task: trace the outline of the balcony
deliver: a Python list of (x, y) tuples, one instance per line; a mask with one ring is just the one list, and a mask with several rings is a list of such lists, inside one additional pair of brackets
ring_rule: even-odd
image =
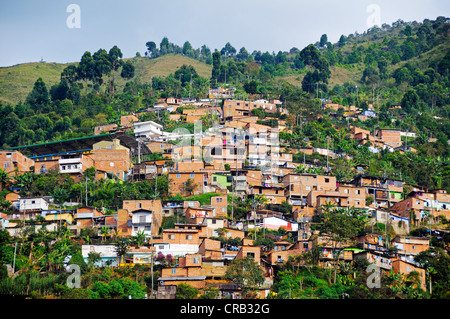
[(81, 174), (82, 172), (82, 165), (80, 164), (68, 164), (66, 165), (60, 165), (59, 168), (60, 173), (75, 174)]
[(72, 164), (81, 164), (82, 160), (81, 157), (75, 157), (73, 158), (62, 158), (58, 160), (60, 167), (61, 165)]

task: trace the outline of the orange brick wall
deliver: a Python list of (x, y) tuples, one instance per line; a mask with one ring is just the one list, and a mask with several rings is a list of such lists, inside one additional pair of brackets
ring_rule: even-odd
[[(120, 179), (124, 179), (126, 173), (130, 170), (131, 164), (130, 156), (128, 150), (123, 149), (113, 150), (109, 150), (101, 149), (99, 150), (95, 150), (92, 155), (92, 159), (94, 160), (96, 170), (106, 171), (115, 175)], [(116, 175), (119, 174), (119, 176)]]
[(16, 169), (18, 174), (22, 174), (28, 171), (30, 171), (30, 167), (35, 165), (35, 161), (25, 156), (21, 153), (17, 151), (0, 151), (0, 168), (7, 173), (14, 172)]
[[(169, 175), (169, 192), (174, 195), (176, 194), (187, 195), (185, 188), (185, 182), (190, 178), (195, 182), (196, 186), (193, 193), (198, 194), (202, 193), (203, 179), (204, 173), (200, 173), (196, 172), (195, 173), (175, 172), (171, 172)], [(191, 178), (191, 173), (193, 175)]]

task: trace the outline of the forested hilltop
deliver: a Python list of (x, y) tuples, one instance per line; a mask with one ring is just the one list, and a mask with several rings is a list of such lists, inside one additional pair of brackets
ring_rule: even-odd
[[(449, 25), (447, 17), (439, 17), (434, 20), (407, 22), (401, 21), (372, 28), (361, 34), (342, 35), (337, 43), (330, 43), (325, 33), (318, 41), (303, 48), (292, 48), (287, 52), (249, 52), (244, 47), (237, 49), (228, 41), (222, 49), (212, 50), (205, 45), (196, 49), (187, 41), (181, 46), (170, 42), (168, 38), (163, 38), (158, 45), (152, 38), (144, 45), (146, 52), (126, 60), (118, 47), (83, 53), (79, 61), (66, 65), (42, 63), (23, 65), (0, 69), (0, 145), (4, 148), (92, 135), (94, 126), (119, 122), (120, 116), (151, 107), (161, 98), (172, 96), (206, 98), (210, 88), (231, 87), (236, 89), (235, 96), (241, 98), (275, 98), (284, 102), (289, 111), (288, 123), (294, 132), (283, 135), (283, 142), (294, 148), (309, 145), (325, 147), (328, 137), (332, 137), (331, 148), (352, 155), (352, 160), (334, 160), (332, 173), (340, 179), (350, 179), (355, 165), (366, 165), (366, 173), (402, 179), (406, 182), (433, 188), (444, 188), (450, 191), (450, 166), (448, 161), (450, 132), (449, 113)], [(353, 105), (364, 110), (372, 106), (378, 116), (362, 121), (357, 119), (352, 124), (371, 131), (382, 128), (393, 128), (416, 133), (416, 138), (408, 139), (407, 144), (417, 149), (417, 153), (383, 152), (376, 154), (369, 152), (369, 145), (359, 146), (349, 135), (349, 124), (342, 111), (332, 113), (322, 107), (327, 101), (345, 106)], [(172, 129), (183, 122), (175, 123), (165, 115), (153, 119)], [(301, 161), (304, 155), (294, 154), (296, 160)], [(265, 117), (264, 112), (258, 112), (262, 121)], [(17, 102), (13, 96), (23, 96)]]

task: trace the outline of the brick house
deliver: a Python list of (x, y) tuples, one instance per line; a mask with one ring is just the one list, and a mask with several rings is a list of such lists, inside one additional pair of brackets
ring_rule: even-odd
[(401, 135), (401, 131), (399, 130), (385, 129), (381, 129), (377, 132), (376, 136), (377, 136), (387, 145), (394, 148), (399, 147), (402, 145)]
[(199, 241), (201, 241), (206, 238), (208, 237), (207, 232), (207, 225), (203, 223), (199, 224), (189, 223), (177, 223), (174, 225), (174, 229), (177, 230), (194, 230), (198, 232)]
[(138, 122), (139, 122), (139, 118), (132, 114), (129, 115), (124, 115), (120, 117), (120, 122), (121, 122), (120, 126), (125, 129), (132, 128), (133, 128), (133, 123)]
[[(203, 188), (205, 181), (206, 176), (204, 172), (194, 172), (169, 172), (169, 193), (174, 194), (172, 195), (180, 194), (184, 196), (188, 195), (199, 194), (203, 193)], [(194, 184), (194, 189), (191, 194), (186, 191), (186, 183), (190, 178)]]
[(450, 220), (450, 194), (448, 194), (446, 190), (434, 190), (429, 192), (419, 191), (414, 191), (409, 194), (410, 198), (413, 198), (423, 200), (423, 210), (429, 211), (435, 218), (442, 216)]
[(185, 216), (189, 221), (189, 223), (196, 224), (204, 223), (203, 222), (206, 217), (212, 217), (214, 213), (214, 208), (200, 207), (188, 207), (185, 211)]
[(282, 242), (275, 242), (274, 244), (274, 248), (266, 254), (265, 259), (265, 261), (271, 265), (271, 266), (275, 265), (279, 265), (284, 263), (288, 260), (289, 256), (295, 256), (300, 254), (301, 252), (302, 251), (298, 248), (292, 249), (295, 245), (289, 242), (285, 242), (281, 241)]
[(227, 208), (228, 204), (227, 201), (227, 197), (228, 196), (225, 195), (221, 196), (215, 196), (211, 197), (211, 206), (215, 209), (213, 213), (214, 218), (215, 217), (227, 217)]
[(76, 222), (77, 228), (77, 234), (79, 234), (82, 229), (94, 227), (96, 224), (95, 219), (99, 218), (104, 216), (104, 214), (100, 211), (93, 207), (81, 207), (76, 210), (76, 212), (74, 218)]
[(165, 254), (170, 254), (173, 256), (184, 256), (187, 254), (194, 254), (198, 253), (200, 241), (199, 236), (198, 230), (190, 229), (163, 229), (161, 238), (154, 239), (155, 245), (160, 244), (166, 244), (166, 247), (164, 251)]
[(172, 149), (174, 145), (170, 143), (166, 142), (158, 141), (152, 141), (144, 144), (148, 147), (147, 148), (152, 152), (150, 153), (167, 153)]
[(199, 247), (199, 253), (202, 255), (203, 259), (220, 260), (222, 259), (222, 257), (221, 242), (218, 240), (214, 240), (209, 238), (205, 238), (202, 242)]
[(291, 204), (301, 204), (305, 205), (307, 197), (310, 191), (334, 191), (336, 188), (336, 177), (332, 176), (328, 176), (312, 174), (303, 174), (289, 173), (283, 177), (283, 184), (285, 188), (285, 197), (289, 200)]
[(273, 185), (271, 186), (255, 185), (251, 187), (250, 188), (249, 196), (251, 197), (257, 195), (264, 195), (268, 200), (267, 204), (274, 204), (278, 205), (285, 201), (286, 199), (284, 195), (284, 188), (280, 186)]
[(20, 175), (25, 173), (31, 171), (31, 169), (35, 164), (34, 160), (27, 157), (18, 151), (0, 151), (0, 167), (4, 172), (8, 173), (16, 172)]
[(104, 141), (97, 143), (93, 144), (93, 152), (91, 157), (94, 161), (94, 166), (97, 170), (106, 172), (111, 174), (115, 176), (121, 180), (126, 180), (126, 176), (130, 170), (132, 166), (130, 154), (130, 150), (126, 147), (120, 145), (120, 142), (117, 138), (112, 141)]
[(430, 247), (430, 240), (427, 238), (411, 236), (403, 235), (396, 235), (390, 243), (397, 248), (399, 255), (410, 256), (414, 256), (420, 253), (429, 249)]
[(117, 124), (113, 123), (114, 124), (110, 124), (102, 125), (94, 127), (94, 136), (112, 132), (116, 130), (117, 130), (118, 126)]
[(124, 237), (131, 236), (131, 225), (132, 213), (126, 209), (118, 209), (118, 214), (117, 212), (118, 217), (117, 226), (118, 235)]
[(235, 258), (246, 258), (248, 257), (254, 259), (255, 262), (259, 265), (261, 262), (261, 247), (257, 246), (240, 246), (239, 250)]
[(205, 288), (205, 282), (206, 276), (202, 276), (202, 256), (199, 254), (187, 254), (183, 257), (178, 257), (178, 264), (176, 267), (168, 268), (163, 268), (161, 271), (161, 276), (158, 280), (159, 286), (164, 286), (177, 285), (181, 283), (187, 284), (194, 288), (201, 289)]
[[(132, 235), (136, 235), (136, 233), (140, 231), (144, 231), (149, 236), (151, 231), (153, 236), (157, 236), (159, 232), (159, 229), (162, 223), (163, 211), (162, 205), (160, 199), (155, 199), (153, 200), (123, 200), (123, 210), (127, 211), (130, 215), (122, 213), (119, 219), (122, 223), (121, 224), (122, 228), (123, 226), (124, 219), (129, 220), (127, 227), (131, 227), (131, 234), (128, 230), (126, 231)], [(131, 218), (128, 217), (131, 215)]]
[(419, 273), (419, 276), (421, 284), (421, 288), (425, 291), (426, 291), (426, 272), (424, 269), (420, 268), (413, 264), (403, 260), (399, 259), (394, 259), (392, 262), (392, 268), (394, 272), (395, 273), (399, 273), (405, 276), (409, 274), (410, 272), (415, 271)]

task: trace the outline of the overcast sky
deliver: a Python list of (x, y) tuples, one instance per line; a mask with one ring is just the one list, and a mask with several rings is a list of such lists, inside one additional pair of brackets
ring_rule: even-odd
[[(79, 61), (85, 51), (94, 52), (101, 48), (108, 50), (116, 44), (122, 51), (125, 57), (134, 57), (137, 51), (144, 55), (146, 41), (154, 41), (158, 46), (164, 36), (168, 37), (169, 41), (182, 46), (187, 39), (195, 49), (205, 44), (212, 50), (221, 49), (228, 41), (238, 50), (244, 46), (250, 53), (254, 50), (274, 52), (287, 51), (293, 47), (302, 48), (319, 40), (322, 34), (327, 34), (330, 42), (336, 42), (342, 34), (346, 35), (356, 32), (363, 33), (375, 22), (391, 24), (399, 19), (422, 22), (425, 18), (433, 20), (440, 16), (450, 17), (450, 5), (448, 0), (412, 0), (406, 1), (388, 0), (317, 0), (313, 1), (291, 0), (146, 0), (129, 0), (125, 1), (111, 0), (0, 0), (0, 66), (8, 66), (16, 64), (42, 60), (62, 63)], [(70, 4), (76, 4), (79, 11), (68, 10)]]

